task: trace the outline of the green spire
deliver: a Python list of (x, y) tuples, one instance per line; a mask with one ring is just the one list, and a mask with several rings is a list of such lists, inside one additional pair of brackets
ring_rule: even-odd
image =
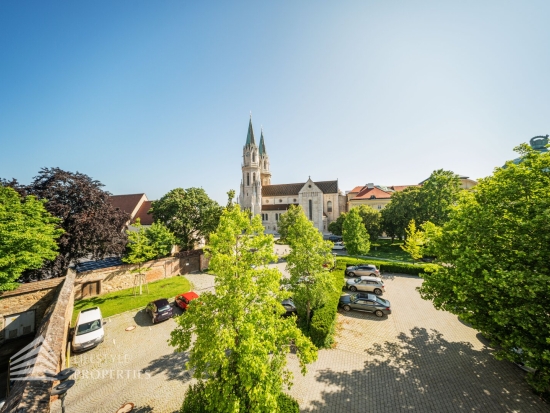
[(263, 127), (261, 130), (261, 136), (259, 150), (259, 155), (261, 156), (265, 154), (267, 154), (265, 147), (263, 132)]
[(246, 146), (251, 145), (255, 146), (256, 145), (254, 136), (252, 124), (251, 119), (251, 115), (250, 117), (248, 131), (247, 135)]

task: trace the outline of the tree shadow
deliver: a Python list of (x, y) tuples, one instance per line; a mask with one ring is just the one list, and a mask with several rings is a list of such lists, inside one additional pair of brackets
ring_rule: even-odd
[(182, 382), (186, 382), (192, 380), (192, 372), (186, 368), (186, 365), (189, 360), (189, 356), (187, 352), (172, 352), (174, 353), (164, 355), (150, 362), (148, 366), (144, 368), (142, 372), (150, 374), (154, 380), (155, 375), (163, 374), (166, 375), (167, 380), (177, 380)]
[(309, 408), (301, 411), (329, 412), (390, 412), (414, 410), (420, 412), (512, 412), (548, 412), (549, 406), (528, 389), (523, 373), (512, 364), (496, 360), (488, 348), (477, 350), (468, 342), (449, 342), (436, 330), (429, 331), (423, 328), (413, 328), (409, 334), (400, 333), (396, 341), (376, 344), (366, 350), (364, 356), (357, 354), (359, 368), (351, 370), (343, 368), (339, 371), (337, 366), (316, 372), (315, 380), (323, 387), (320, 400), (312, 401)]

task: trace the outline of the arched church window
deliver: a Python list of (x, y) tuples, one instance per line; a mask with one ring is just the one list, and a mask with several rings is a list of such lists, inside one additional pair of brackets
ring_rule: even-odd
[(252, 155), (252, 161), (255, 162), (255, 152), (253, 152)]
[(332, 201), (328, 201), (327, 204), (327, 212), (332, 212)]
[(310, 198), (309, 203), (309, 218), (312, 222), (313, 219), (312, 210), (312, 201)]
[(281, 199), (279, 199), (279, 202), (282, 203), (284, 201)]
[(247, 186), (251, 185), (250, 184), (250, 173), (247, 173)]
[(267, 161), (264, 160), (264, 169), (267, 169)]
[(256, 175), (257, 174), (253, 173), (253, 183), (257, 182), (256, 181)]

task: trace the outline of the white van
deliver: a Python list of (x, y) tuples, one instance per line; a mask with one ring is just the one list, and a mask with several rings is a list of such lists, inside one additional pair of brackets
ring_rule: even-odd
[(102, 315), (100, 309), (97, 307), (93, 307), (82, 311), (79, 313), (74, 330), (72, 341), (72, 351), (77, 352), (87, 350), (97, 346), (104, 341), (104, 332)]

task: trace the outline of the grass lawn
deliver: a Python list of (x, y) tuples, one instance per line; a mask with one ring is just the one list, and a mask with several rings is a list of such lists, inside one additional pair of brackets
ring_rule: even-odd
[(72, 320), (72, 326), (75, 322), (79, 311), (88, 308), (98, 306), (101, 310), (103, 317), (107, 317), (130, 310), (146, 306), (150, 302), (162, 298), (173, 298), (179, 294), (190, 290), (190, 283), (184, 276), (176, 276), (169, 278), (149, 283), (149, 293), (147, 293), (146, 287), (143, 285), (143, 294), (134, 296), (133, 293), (133, 288), (118, 291), (87, 299), (75, 301)]
[(395, 240), (392, 244), (391, 240), (384, 240), (380, 239), (375, 242), (371, 243), (371, 247), (370, 251), (366, 255), (368, 256), (393, 260), (411, 263), (415, 262), (410, 256), (410, 255), (401, 249), (401, 245), (403, 245), (403, 241)]

